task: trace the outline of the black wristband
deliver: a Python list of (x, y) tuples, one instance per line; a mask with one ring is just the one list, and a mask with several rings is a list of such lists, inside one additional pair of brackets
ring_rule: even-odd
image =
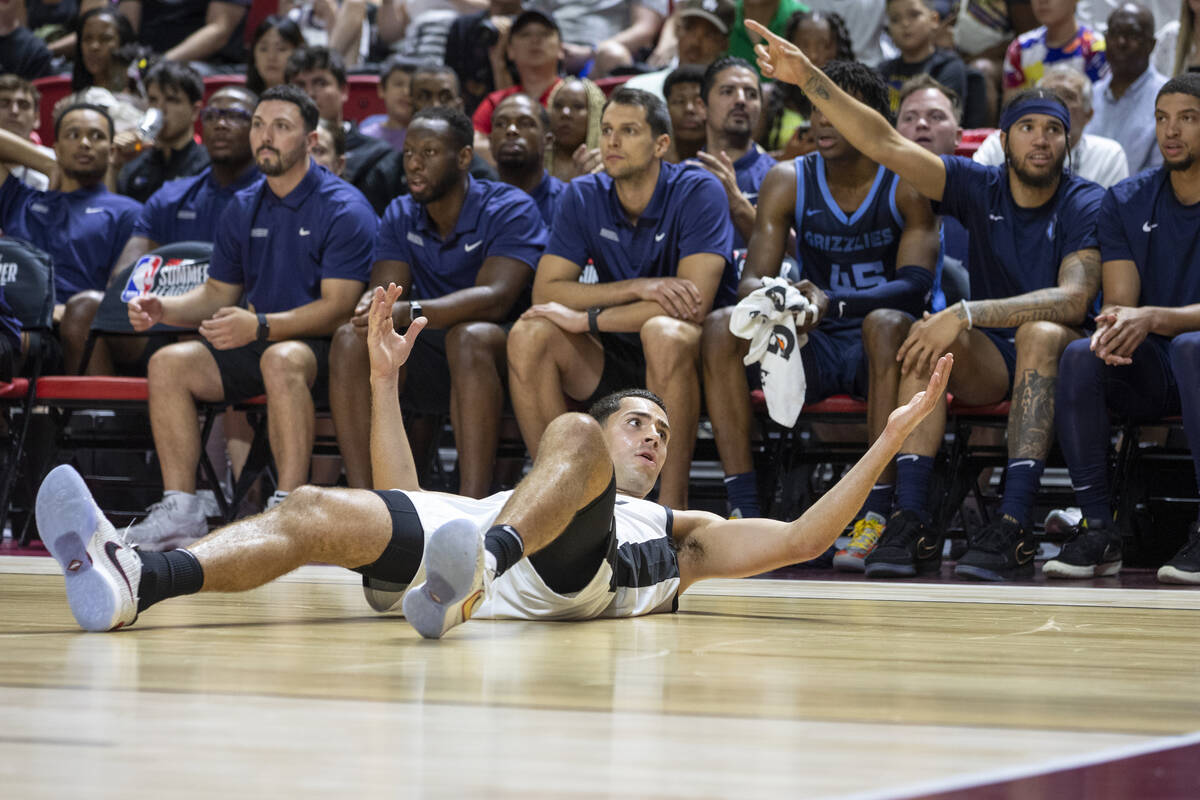
[(598, 326), (598, 316), (604, 308), (598, 306), (594, 306), (587, 309), (588, 328), (590, 333), (598, 335), (600, 334), (600, 330)]

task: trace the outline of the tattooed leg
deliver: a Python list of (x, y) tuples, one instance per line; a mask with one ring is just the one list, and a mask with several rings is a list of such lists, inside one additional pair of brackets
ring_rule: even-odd
[(1059, 360), (1063, 351), (1070, 342), (1080, 337), (1078, 332), (1056, 323), (1042, 321), (1025, 323), (1018, 328), (1016, 338), (1017, 360), (1011, 407), (1008, 423), (1008, 449), (1010, 458), (1045, 460), (1053, 441), (1055, 389)]

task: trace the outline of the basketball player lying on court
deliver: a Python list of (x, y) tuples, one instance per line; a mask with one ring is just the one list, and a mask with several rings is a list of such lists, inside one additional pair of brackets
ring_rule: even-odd
[(514, 490), (479, 500), (420, 490), (397, 399), (397, 375), (425, 321), (420, 317), (403, 336), (395, 331), (389, 311), (401, 292), (393, 285), (375, 290), (368, 326), (372, 395), (371, 453), (374, 483), (385, 491), (301, 487), (271, 511), (230, 524), (185, 548), (156, 554), (133, 549), (104, 517), (78, 474), (67, 465), (56, 467), (43, 482), (37, 498), (37, 522), (44, 543), (65, 571), (68, 602), (79, 625), (91, 631), (113, 630), (134, 623), (139, 613), (162, 599), (202, 591), (245, 591), (259, 586), (311, 561), (333, 563), (362, 573), (367, 601), (380, 612), (402, 605), (406, 618), (423, 637), (437, 638), (472, 616), (532, 620), (581, 620), (599, 617), (623, 617), (675, 610), (678, 595), (702, 578), (750, 576), (817, 556), (826, 550), (852, 519), (882, 469), (945, 390), (953, 357), (940, 359), (926, 389), (892, 412), (880, 437), (844, 478), (792, 524), (763, 519), (727, 520), (702, 511), (677, 512), (643, 499), (656, 483), (669, 443), (668, 419), (659, 398), (643, 390), (629, 390), (600, 400), (589, 415), (567, 412), (550, 423), (531, 471)]

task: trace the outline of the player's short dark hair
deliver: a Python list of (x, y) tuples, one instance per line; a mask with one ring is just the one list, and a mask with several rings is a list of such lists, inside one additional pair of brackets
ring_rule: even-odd
[(290, 83), (299, 73), (315, 70), (328, 70), (334, 77), (340, 87), (345, 87), (347, 80), (344, 62), (340, 54), (336, 51), (326, 47), (309, 47), (296, 49), (289, 58), (285, 70), (285, 81)]
[(534, 109), (534, 114), (539, 120), (544, 130), (550, 130), (551, 122), (548, 110), (534, 98), (524, 93), (517, 93), (506, 97), (496, 104), (493, 110), (492, 117), (493, 122), (496, 114), (499, 110), (500, 106), (509, 100), (516, 97), (523, 97), (529, 99)]
[(848, 61), (856, 61), (853, 50), (852, 43), (845, 20), (839, 13), (817, 10), (795, 11), (785, 23), (785, 37), (788, 41), (792, 41), (797, 29), (803, 22), (810, 21), (826, 23), (834, 36), (836, 47), (835, 60)]
[(337, 157), (345, 156), (346, 148), (346, 138), (345, 131), (341, 124), (321, 118), (318, 123), (319, 129), (328, 131), (332, 140), (334, 152)]
[(461, 84), (457, 72), (452, 68), (444, 64), (431, 62), (425, 63), (417, 67), (412, 74), (412, 80), (415, 82), (420, 76), (427, 75), (441, 76), (442, 75), (449, 75), (453, 80), (456, 93), (461, 96)]
[(701, 98), (707, 103), (709, 94), (720, 72), (733, 67), (743, 67), (755, 75), (757, 83), (761, 91), (761, 79), (752, 65), (744, 59), (739, 57), (726, 55), (718, 58), (705, 69), (701, 84)]
[(593, 403), (587, 412), (602, 426), (612, 414), (619, 410), (622, 400), (628, 397), (635, 397), (648, 400), (656, 404), (667, 414), (667, 409), (664, 401), (659, 395), (647, 389), (630, 388), (616, 391), (602, 397)]
[(388, 58), (381, 67), (379, 72), (380, 84), (386, 87), (388, 81), (393, 74), (397, 72), (401, 72), (411, 78), (421, 64), (410, 57), (395, 55)]
[(15, 74), (7, 73), (0, 76), (0, 91), (6, 91), (15, 93), (22, 92), (30, 95), (35, 110), (39, 108), (40, 104), (40, 94), (36, 87), (29, 81)]
[(306, 134), (316, 130), (319, 118), (319, 111), (314, 101), (301, 88), (288, 84), (283, 84), (269, 89), (259, 97), (258, 105), (268, 101), (281, 101), (293, 103), (299, 110), (305, 126)]
[(157, 62), (150, 68), (145, 77), (144, 81), (147, 85), (156, 84), (161, 88), (172, 88), (185, 93), (193, 104), (203, 98), (203, 83), (199, 74), (187, 64), (182, 62), (164, 59)]
[(704, 83), (705, 68), (698, 65), (682, 65), (668, 74), (664, 80), (662, 93), (664, 99), (669, 99), (671, 91), (676, 85), (689, 83), (693, 83), (702, 88)]
[(1161, 87), (1156, 96), (1156, 101), (1166, 94), (1185, 94), (1200, 98), (1200, 73), (1186, 72), (1171, 78)]
[(956, 122), (961, 124), (962, 112), (960, 97), (956, 91), (940, 83), (928, 73), (922, 73), (903, 83), (900, 89), (898, 108), (903, 106), (906, 99), (914, 93), (928, 89), (936, 90), (945, 96), (950, 103), (954, 117)]
[(93, 103), (77, 102), (69, 105), (58, 113), (54, 121), (55, 138), (58, 139), (61, 126), (63, 121), (67, 115), (74, 111), (81, 110), (88, 110), (96, 112), (102, 115), (108, 123), (108, 131), (110, 139), (114, 136), (115, 130), (114, 122), (107, 108)]
[(828, 63), (821, 71), (840, 88), (882, 115), (891, 123), (892, 118), (888, 86), (874, 69), (862, 63), (835, 60)]
[(610, 105), (632, 105), (642, 107), (652, 134), (655, 138), (664, 134), (669, 136), (673, 134), (670, 117), (665, 103), (662, 99), (655, 95), (643, 90), (621, 86), (615, 90), (604, 107), (605, 112)]
[(434, 106), (422, 110), (415, 114), (410, 123), (410, 127), (415, 123), (421, 120), (437, 120), (444, 121), (450, 129), (451, 143), (457, 151), (474, 144), (474, 128), (470, 119), (460, 109), (438, 106)]

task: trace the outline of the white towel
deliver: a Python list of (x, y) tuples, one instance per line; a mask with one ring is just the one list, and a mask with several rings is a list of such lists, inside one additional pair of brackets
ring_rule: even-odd
[(738, 303), (730, 319), (730, 330), (735, 336), (750, 340), (749, 354), (743, 359), (746, 366), (759, 361), (764, 392), (770, 419), (786, 427), (794, 426), (802, 409), (806, 388), (806, 380), (799, 350), (807, 341), (807, 334), (796, 335), (796, 314), (817, 317), (817, 307), (787, 280), (774, 277), (763, 278), (763, 285)]

